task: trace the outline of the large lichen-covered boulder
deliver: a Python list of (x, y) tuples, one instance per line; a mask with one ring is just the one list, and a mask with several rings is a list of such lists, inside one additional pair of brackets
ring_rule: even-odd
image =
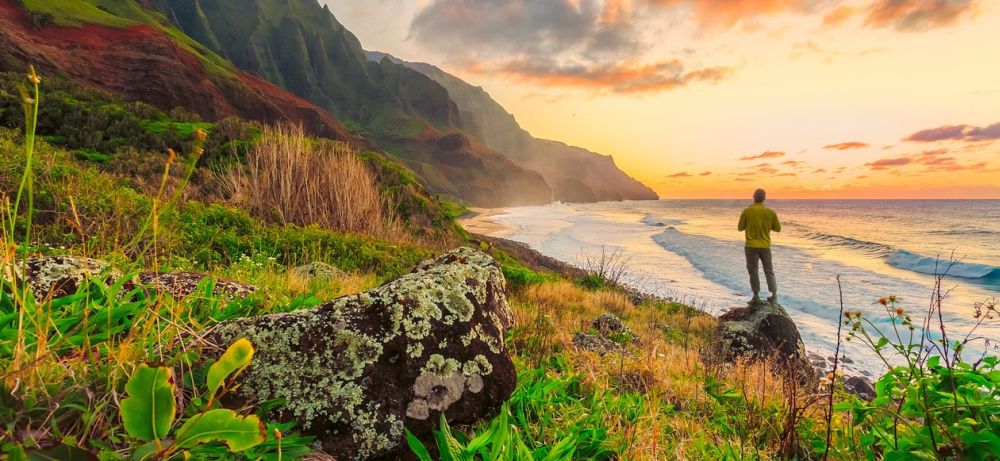
[(718, 317), (718, 351), (729, 361), (743, 356), (754, 360), (774, 359), (776, 364), (785, 370), (791, 370), (803, 381), (811, 381), (816, 377), (797, 328), (781, 304), (760, 301), (750, 303), (747, 307), (734, 308)]
[(340, 459), (364, 459), (392, 454), (405, 443), (405, 428), (420, 436), (429, 434), (442, 412), (454, 423), (472, 423), (495, 414), (516, 386), (515, 371), (504, 342), (504, 332), (514, 322), (505, 295), (505, 279), (492, 257), (470, 248), (461, 248), (417, 266), (411, 273), (367, 292), (343, 297), (315, 309), (223, 322), (206, 335), (221, 347), (245, 337), (257, 348), (252, 362), (239, 379), (241, 384), (234, 397), (235, 403), (254, 404), (281, 398), (287, 402), (274, 413), (279, 419), (299, 422), (298, 428), (317, 437), (323, 448)]

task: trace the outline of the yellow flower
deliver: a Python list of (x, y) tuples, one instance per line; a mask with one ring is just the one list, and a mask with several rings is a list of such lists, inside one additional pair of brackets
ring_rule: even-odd
[(41, 83), (41, 79), (37, 74), (33, 66), (30, 67), (30, 72), (28, 76), (29, 81), (34, 84), (37, 85)]

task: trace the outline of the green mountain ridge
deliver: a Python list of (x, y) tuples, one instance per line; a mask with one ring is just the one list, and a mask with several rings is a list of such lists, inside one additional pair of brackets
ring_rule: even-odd
[(616, 166), (612, 157), (599, 154), (560, 142), (536, 138), (520, 126), (515, 117), (497, 102), (482, 88), (468, 83), (431, 64), (405, 61), (382, 52), (368, 51), (367, 55), (370, 60), (380, 62), (387, 60), (409, 67), (427, 76), (445, 87), (459, 108), (463, 130), (476, 136), (488, 146), (499, 151), (520, 165), (540, 172), (552, 188), (556, 200), (571, 202), (584, 202), (631, 199), (658, 199), (657, 193), (625, 173)]
[[(553, 199), (551, 189), (540, 174), (519, 165), (462, 132), (458, 109), (445, 88), (417, 71), (391, 62), (375, 63), (368, 60), (359, 40), (339, 22), (328, 8), (312, 0), (151, 0), (178, 28), (198, 38), (202, 44), (234, 64), (326, 109), (349, 127), (395, 156), (421, 175), (432, 190), (460, 198), (480, 206), (526, 205), (548, 203)], [(456, 135), (467, 139), (454, 141)]]

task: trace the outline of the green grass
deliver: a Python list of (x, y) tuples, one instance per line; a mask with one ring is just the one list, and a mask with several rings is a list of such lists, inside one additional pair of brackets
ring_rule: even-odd
[(31, 12), (49, 17), (54, 25), (65, 27), (80, 27), (87, 24), (92, 24), (121, 29), (139, 24), (148, 25), (172, 37), (185, 49), (200, 59), (211, 74), (230, 77), (234, 75), (230, 63), (185, 34), (169, 24), (162, 15), (139, 5), (135, 0), (22, 0), (25, 7)]
[[(109, 11), (121, 10), (122, 6), (119, 2), (107, 0), (23, 0), (24, 6), (30, 11), (38, 13), (51, 15), (54, 24), (63, 27), (79, 27), (85, 24), (95, 24), (118, 28), (124, 28), (141, 22), (131, 17), (115, 14)], [(131, 2), (126, 2), (130, 6)]]
[(161, 135), (168, 130), (172, 130), (178, 136), (182, 138), (190, 138), (195, 131), (199, 129), (206, 132), (210, 132), (214, 125), (213, 123), (203, 122), (178, 122), (167, 119), (160, 119), (162, 120), (148, 121), (144, 122), (145, 127), (148, 132), (155, 135)]

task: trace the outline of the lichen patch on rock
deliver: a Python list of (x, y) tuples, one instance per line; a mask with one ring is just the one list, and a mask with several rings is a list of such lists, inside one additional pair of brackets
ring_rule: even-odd
[(501, 271), (490, 256), (469, 248), (459, 248), (431, 261), (420, 263), (412, 272), (367, 292), (339, 298), (316, 309), (224, 322), (207, 334), (216, 344), (225, 345), (245, 336), (257, 348), (253, 362), (240, 377), (241, 385), (234, 399), (251, 405), (282, 397), (287, 403), (275, 411), (277, 418), (298, 421), (303, 430), (316, 436), (325, 449), (343, 459), (362, 459), (390, 454), (404, 443), (404, 427), (419, 435), (430, 433), (442, 411), (455, 423), (472, 423), (494, 414), (513, 391), (517, 377), (504, 343), (504, 331), (512, 325), (512, 315), (505, 294), (506, 284)]

